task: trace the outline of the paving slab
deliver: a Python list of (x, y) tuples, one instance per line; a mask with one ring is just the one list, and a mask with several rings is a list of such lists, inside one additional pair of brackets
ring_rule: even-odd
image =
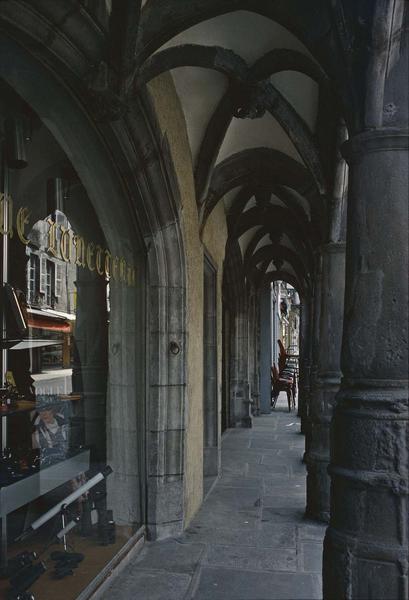
[(299, 536), (301, 540), (308, 540), (317, 541), (321, 542), (323, 540), (327, 526), (327, 525), (315, 522), (311, 520), (306, 520), (304, 524), (299, 528)]
[(290, 466), (290, 475), (293, 476), (302, 476), (306, 477), (307, 472), (306, 467), (301, 461), (298, 463), (296, 463)]
[(304, 509), (300, 508), (288, 507), (263, 507), (262, 511), (262, 515), (261, 522), (270, 522), (275, 523), (279, 522), (298, 523), (302, 522), (304, 518)]
[(199, 525), (216, 528), (229, 528), (242, 529), (243, 535), (249, 529), (256, 525), (260, 518), (259, 514), (259, 510), (256, 506), (253, 510), (242, 511), (224, 510), (219, 510), (216, 512), (214, 508), (209, 508), (206, 506), (192, 522), (191, 525)]
[(274, 550), (270, 548), (255, 548), (239, 546), (223, 545), (209, 545), (204, 562), (210, 565), (227, 567), (255, 571), (280, 571), (297, 572), (297, 557), (295, 548), (282, 548)]
[(297, 543), (297, 528), (293, 524), (275, 523), (260, 523), (259, 527), (256, 531), (256, 542), (258, 546), (270, 548), (285, 547), (285, 548), (296, 547)]
[(300, 450), (304, 450), (305, 444), (305, 439), (303, 435), (299, 435), (298, 439), (293, 439), (289, 453), (290, 457), (291, 455), (295, 458), (299, 457), (298, 451)]
[(260, 463), (263, 466), (285, 465), (289, 469), (292, 465), (289, 464), (289, 460), (286, 451), (280, 451), (280, 454), (276, 455), (272, 454), (264, 454), (266, 453), (261, 454), (261, 458)]
[(247, 486), (233, 488), (221, 486), (216, 486), (207, 502), (207, 507), (211, 506), (216, 503), (221, 504), (221, 511), (224, 507), (228, 510), (245, 510), (254, 508), (257, 501), (260, 501), (260, 491)]
[[(206, 544), (216, 543), (226, 545), (251, 547), (255, 548), (260, 542), (260, 532), (254, 527), (243, 530), (243, 528), (236, 529), (232, 528), (215, 528), (197, 525), (192, 525), (185, 530), (181, 537), (182, 541)], [(279, 535), (275, 533), (275, 539)], [(285, 541), (290, 538), (286, 537)]]
[(243, 453), (235, 453), (226, 451), (222, 457), (222, 467), (230, 467), (234, 468), (235, 465), (240, 466), (247, 464), (251, 467), (254, 465), (262, 464), (261, 463), (263, 455), (259, 454), (252, 455)]
[(218, 487), (227, 487), (240, 488), (244, 487), (258, 489), (263, 489), (263, 478), (259, 477), (258, 478), (252, 477), (247, 477), (229, 476), (225, 475), (218, 483)]
[(203, 567), (197, 590), (192, 599), (197, 600), (309, 600), (320, 597), (321, 591), (320, 579), (318, 575), (283, 573), (257, 572), (210, 567)]
[(141, 553), (135, 562), (136, 569), (162, 570), (177, 573), (181, 573), (192, 574), (196, 568), (205, 549), (204, 544), (194, 543), (185, 544), (181, 541), (177, 540), (162, 541), (164, 542), (150, 543), (146, 544)]
[(276, 449), (289, 450), (292, 443), (283, 441), (277, 442), (270, 438), (266, 438), (263, 436), (259, 436), (261, 437), (256, 437), (250, 438), (249, 445), (249, 449), (271, 449), (278, 450)]
[[(263, 507), (279, 508), (292, 507), (302, 510), (305, 508), (305, 494), (301, 494), (293, 495), (290, 493), (284, 494), (282, 495), (275, 494), (267, 495), (263, 495)], [(281, 490), (277, 491), (281, 494)]]
[(226, 466), (226, 467), (222, 466), (221, 471), (220, 473), (221, 477), (230, 476), (240, 476), (245, 477), (248, 472), (249, 468), (248, 464), (246, 463), (247, 464), (242, 464)]
[(309, 572), (318, 573), (322, 573), (322, 558), (323, 550), (322, 543), (316, 543), (309, 542), (301, 544), (301, 552), (303, 556), (303, 570)]
[(249, 453), (253, 452), (262, 453), (263, 455), (280, 456), (285, 456), (287, 452), (287, 446), (280, 442), (280, 446), (274, 445), (272, 443), (270, 447), (260, 448), (254, 448), (250, 447), (246, 449), (249, 451)]
[(267, 477), (271, 475), (285, 475), (289, 476), (290, 470), (289, 465), (283, 464), (283, 460), (280, 458), (276, 464), (272, 463), (267, 465), (265, 464), (261, 464), (251, 465), (250, 472), (255, 476), (265, 476)]
[(185, 600), (191, 581), (191, 576), (182, 574), (176, 574), (167, 572), (136, 570), (131, 568), (127, 568), (121, 572), (114, 582), (102, 596), (105, 600), (132, 600)]
[(228, 437), (222, 444), (222, 449), (237, 449), (238, 445), (238, 441), (240, 443), (240, 447), (243, 449), (250, 446), (250, 441), (251, 443), (252, 438), (246, 436), (244, 439), (236, 437)]
[(285, 477), (275, 475), (277, 476), (269, 476), (264, 478), (263, 488), (266, 495), (284, 495), (302, 494), (305, 498), (305, 477)]

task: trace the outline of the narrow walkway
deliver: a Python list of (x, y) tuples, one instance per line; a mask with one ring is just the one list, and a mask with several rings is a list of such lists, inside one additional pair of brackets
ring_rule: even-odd
[(305, 468), (301, 461), (305, 439), (300, 433), (299, 418), (285, 409), (286, 399), (281, 397), (273, 414), (255, 418), (253, 429), (231, 429), (223, 436), (222, 451), (222, 474), (190, 526), (180, 538), (146, 544), (138, 558), (127, 566), (100, 598), (107, 600), (317, 600), (322, 597), (321, 582), (322, 541), (326, 527), (303, 518), (305, 503)]

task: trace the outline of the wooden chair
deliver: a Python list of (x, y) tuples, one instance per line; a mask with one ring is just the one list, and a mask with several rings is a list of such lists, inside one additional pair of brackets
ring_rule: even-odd
[(279, 368), (279, 378), (286, 379), (292, 379), (293, 383), (292, 390), (292, 406), (295, 410), (296, 404), (297, 384), (296, 371), (296, 367), (293, 363), (291, 358), (287, 352), (280, 338), (277, 342), (279, 346), (280, 351), (278, 360)]
[(293, 395), (293, 384), (294, 382), (292, 378), (285, 378), (281, 377), (278, 370), (276, 365), (274, 363), (271, 369), (272, 388), (271, 395), (271, 402), (272, 408), (275, 408), (278, 397), (280, 391), (285, 391), (287, 395), (288, 404), (289, 412), (291, 412), (291, 408), (295, 406)]

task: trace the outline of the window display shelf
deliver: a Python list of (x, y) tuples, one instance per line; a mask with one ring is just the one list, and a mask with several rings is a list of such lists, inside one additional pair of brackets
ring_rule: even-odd
[(85, 449), (69, 459), (59, 462), (10, 485), (0, 488), (0, 517), (3, 517), (26, 504), (47, 493), (79, 475), (89, 470), (90, 466), (90, 449)]
[[(10, 408), (2, 409), (0, 407), (0, 417), (7, 417), (16, 414), (24, 412), (28, 412), (32, 411), (39, 410), (39, 408), (34, 400), (21, 400), (14, 403)], [(71, 394), (69, 395), (59, 395), (55, 403), (70, 401), (76, 401), (81, 399), (81, 394)]]

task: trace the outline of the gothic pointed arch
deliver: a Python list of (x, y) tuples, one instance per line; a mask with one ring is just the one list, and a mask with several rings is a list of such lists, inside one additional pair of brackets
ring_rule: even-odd
[(261, 281), (260, 285), (265, 285), (274, 281), (283, 281), (289, 284), (295, 288), (301, 296), (304, 296), (308, 291), (302, 283), (292, 274), (285, 270), (278, 270), (274, 271), (271, 271), (265, 274)]
[[(208, 0), (204, 3), (194, 0), (183, 1), (155, 0), (148, 0), (142, 11), (140, 24), (141, 32), (139, 37), (135, 55), (136, 63), (140, 65), (150, 55), (168, 41), (183, 31), (201, 22), (223, 14), (241, 10), (247, 10), (273, 20), (286, 28), (300, 39), (311, 52), (325, 64), (328, 70), (336, 69), (336, 59), (324, 53), (328, 42), (324, 35), (331, 31), (329, 11), (322, 0), (312, 6), (307, 4), (302, 0), (282, 0), (275, 2), (267, 2), (263, 0)], [(162, 19), (156, 18), (159, 13)]]
[(298, 278), (302, 281), (307, 279), (308, 275), (302, 262), (294, 251), (280, 244), (271, 244), (258, 249), (244, 264), (244, 269), (249, 275), (256, 268), (259, 263), (267, 261), (269, 265), (274, 260), (286, 261), (291, 265)]
[(171, 47), (161, 51), (148, 58), (143, 64), (137, 73), (136, 82), (138, 87), (164, 72), (180, 67), (196, 67), (212, 69), (230, 78), (244, 81), (247, 77), (248, 71), (248, 67), (246, 63), (241, 57), (231, 50), (217, 46), (206, 46), (198, 44), (185, 44), (179, 46)]
[(251, 78), (257, 81), (264, 80), (281, 71), (296, 71), (305, 75), (311, 78), (320, 86), (329, 86), (329, 80), (325, 72), (320, 65), (309, 57), (296, 50), (284, 48), (275, 48), (262, 56), (251, 66)]
[(248, 243), (244, 256), (244, 263), (247, 264), (256, 250), (261, 241), (268, 235), (270, 241), (265, 245), (268, 246), (272, 243), (279, 243), (284, 233), (288, 237), (300, 261), (302, 262), (304, 270), (309, 273), (312, 272), (314, 261), (313, 251), (310, 245), (297, 237), (289, 230), (284, 230), (279, 224), (276, 228), (272, 223), (258, 228)]
[(275, 185), (286, 185), (295, 189), (302, 195), (311, 201), (319, 196), (315, 183), (307, 169), (295, 160), (280, 152), (269, 148), (255, 148), (242, 151), (230, 156), (219, 164), (214, 170), (210, 182), (207, 196), (202, 203), (201, 212), (201, 223), (203, 227), (210, 213), (222, 197), (230, 190), (236, 187), (253, 183), (255, 186), (260, 183), (264, 186)]

